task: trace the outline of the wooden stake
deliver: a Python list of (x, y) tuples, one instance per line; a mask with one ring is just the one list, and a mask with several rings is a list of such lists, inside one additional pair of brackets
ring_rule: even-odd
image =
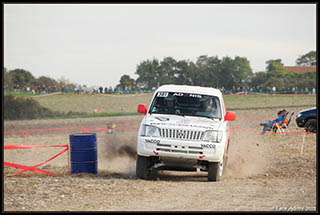
[(303, 138), (301, 146), (300, 155), (302, 155), (304, 146), (305, 139), (305, 135), (306, 133), (304, 130), (303, 137)]
[(26, 146), (27, 142), (27, 136), (29, 136), (29, 133), (26, 131), (24, 131), (24, 143)]

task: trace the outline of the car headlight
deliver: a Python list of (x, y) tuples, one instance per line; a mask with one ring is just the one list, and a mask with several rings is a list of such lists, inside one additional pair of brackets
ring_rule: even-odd
[(206, 141), (220, 143), (222, 139), (223, 134), (222, 131), (215, 131), (209, 130), (211, 131), (206, 131), (204, 134), (203, 139), (202, 137), (202, 141)]
[(142, 125), (142, 128), (140, 132), (140, 136), (153, 137), (160, 137), (159, 128), (155, 127), (156, 126), (146, 125)]
[(302, 114), (300, 112), (297, 116), (297, 118), (301, 117)]

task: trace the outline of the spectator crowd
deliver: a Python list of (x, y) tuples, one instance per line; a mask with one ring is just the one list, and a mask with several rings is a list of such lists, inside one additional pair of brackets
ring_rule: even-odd
[[(57, 86), (52, 86), (38, 85), (33, 87), (25, 86), (22, 87), (18, 85), (13, 85), (13, 93), (20, 93), (36, 95), (37, 94), (44, 94), (57, 93), (59, 92), (69, 94), (67, 93), (82, 94), (124, 94), (147, 93), (151, 93), (157, 89), (155, 87), (151, 90), (135, 89), (137, 88), (131, 89), (127, 89), (123, 90), (118, 86), (113, 88), (111, 87), (96, 86), (92, 87), (78, 86), (71, 89), (67, 86), (62, 86), (59, 90)], [(316, 94), (316, 88), (310, 89), (307, 88), (303, 89), (299, 89), (298, 87), (288, 88), (285, 90), (277, 91), (277, 88), (274, 86), (263, 89), (260, 87), (239, 87), (233, 86), (232, 89), (226, 89), (223, 87), (219, 88), (223, 94), (240, 94), (244, 95), (251, 94), (307, 94)], [(12, 93), (8, 86), (4, 86), (4, 93)]]

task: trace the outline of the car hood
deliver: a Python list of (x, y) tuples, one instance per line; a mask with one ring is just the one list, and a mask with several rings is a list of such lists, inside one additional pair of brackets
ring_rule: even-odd
[(192, 129), (199, 130), (219, 130), (220, 127), (222, 123), (223, 122), (218, 119), (211, 119), (203, 117), (184, 116), (174, 115), (153, 114), (151, 115), (147, 115), (145, 119), (145, 124), (153, 125), (158, 127), (165, 128), (187, 129), (194, 130)]
[(307, 113), (312, 112), (316, 113), (316, 107), (313, 107), (315, 108), (306, 109), (299, 112), (299, 114), (303, 114)]

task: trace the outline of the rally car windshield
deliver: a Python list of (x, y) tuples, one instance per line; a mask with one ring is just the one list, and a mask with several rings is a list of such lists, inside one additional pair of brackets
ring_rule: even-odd
[(156, 96), (155, 96), (150, 109), (149, 114), (168, 114), (188, 116), (204, 117), (221, 119), (221, 108), (219, 98), (215, 96), (211, 96), (198, 94), (187, 93), (165, 92), (157, 92)]

